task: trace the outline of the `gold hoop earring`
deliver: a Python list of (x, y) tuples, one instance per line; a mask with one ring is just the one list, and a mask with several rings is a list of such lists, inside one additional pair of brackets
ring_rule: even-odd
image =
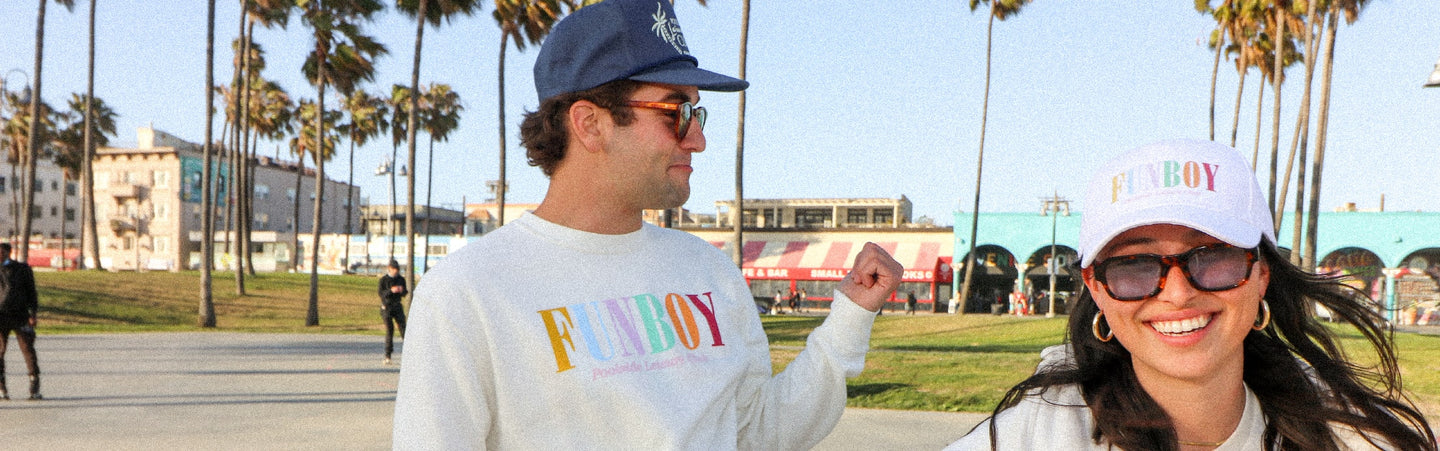
[(1092, 321), (1092, 332), (1097, 339), (1102, 342), (1109, 342), (1113, 337), (1113, 330), (1109, 330), (1107, 322), (1107, 329), (1106, 333), (1102, 335), (1100, 331), (1100, 326), (1103, 315), (1103, 311), (1097, 311)]
[(1256, 323), (1252, 326), (1253, 330), (1260, 331), (1264, 330), (1269, 325), (1271, 318), (1271, 312), (1267, 301), (1262, 299), (1261, 307), (1262, 315), (1258, 318)]

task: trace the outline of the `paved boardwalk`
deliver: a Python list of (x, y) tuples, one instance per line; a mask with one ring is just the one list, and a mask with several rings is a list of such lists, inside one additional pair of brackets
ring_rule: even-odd
[[(43, 401), (0, 401), (0, 442), (8, 449), (338, 449), (353, 450), (388, 449), (398, 366), (381, 366), (382, 338), (376, 336), (199, 332), (77, 335), (43, 335), (36, 341), (43, 373)], [(937, 449), (967, 431), (981, 415), (848, 409), (834, 433), (816, 448), (827, 450), (864, 449)], [(21, 356), (12, 344), (6, 357), (11, 393), (23, 395), (26, 386)]]

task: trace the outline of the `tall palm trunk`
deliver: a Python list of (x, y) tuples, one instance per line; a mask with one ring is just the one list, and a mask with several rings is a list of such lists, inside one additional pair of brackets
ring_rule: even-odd
[[(1238, 132), (1238, 124), (1240, 119), (1243, 95), (1246, 80), (1248, 72), (1248, 59), (1242, 50), (1240, 58), (1240, 67), (1243, 69), (1239, 71), (1239, 79), (1237, 85), (1235, 105), (1232, 123), (1232, 129), (1230, 145), (1233, 149), (1237, 144)], [(1253, 163), (1254, 159), (1252, 157), (1252, 173), (1253, 171)]]
[[(1285, 183), (1282, 184), (1278, 210), (1282, 211), (1289, 185), (1290, 172), (1298, 157), (1299, 167), (1297, 173), (1296, 187), (1295, 218), (1292, 222), (1292, 238), (1290, 260), (1292, 264), (1300, 265), (1304, 258), (1304, 254), (1301, 250), (1302, 240), (1302, 220), (1304, 216), (1305, 196), (1306, 156), (1308, 148), (1311, 90), (1316, 59), (1315, 53), (1319, 43), (1314, 39), (1315, 2), (1310, 2), (1308, 7), (1306, 29), (1303, 37), (1305, 41), (1305, 75), (1300, 108), (1285, 173)], [(1276, 226), (1278, 231), (1282, 214), (1276, 213)]]
[(1262, 73), (1262, 78), (1257, 95), (1256, 118), (1255, 137), (1253, 142), (1252, 159), (1252, 173), (1258, 174), (1258, 154), (1262, 132), (1264, 96), (1266, 84)]
[(353, 224), (352, 219), (355, 199), (354, 188), (354, 150), (355, 144), (353, 138), (350, 142), (347, 187), (345, 210), (346, 217), (345, 232), (344, 267), (341, 272), (349, 273), (350, 263), (350, 254), (349, 245), (351, 237)]
[(244, 216), (242, 208), (243, 203), (240, 199), (244, 194), (243, 188), (244, 182), (243, 170), (245, 150), (248, 149), (251, 136), (249, 132), (251, 111), (250, 110), (251, 80), (255, 78), (252, 72), (250, 57), (253, 34), (254, 20), (248, 20), (249, 24), (245, 27), (248, 15), (243, 12), (244, 0), (242, 0), (242, 66), (238, 73), (242, 74), (238, 95), (239, 102), (237, 110), (239, 117), (237, 133), (239, 138), (238, 145), (232, 153), (232, 183), (236, 188), (230, 192), (234, 199), (229, 207), (234, 209), (236, 219), (231, 222), (235, 237), (235, 274), (236, 294), (242, 296), (246, 294), (245, 283), (245, 263), (246, 247), (241, 235), (242, 230), (240, 217)]
[[(973, 282), (974, 268), (976, 260), (975, 255), (978, 226), (978, 212), (981, 195), (981, 183), (982, 177), (985, 134), (988, 116), (988, 104), (991, 74), (991, 58), (995, 2), (992, 1), (987, 30), (986, 65), (985, 90), (982, 105), (982, 124), (979, 149), (977, 156), (975, 194), (973, 206), (969, 248), (964, 261), (965, 273), (962, 287), (958, 297), (959, 309), (962, 313), (969, 298)], [(1053, 313), (1054, 306), (1051, 300), (1050, 313)]]
[(317, 150), (314, 155), (316, 165), (315, 188), (315, 198), (313, 202), (312, 221), (312, 243), (310, 255), (310, 282), (307, 309), (306, 326), (319, 326), (318, 303), (318, 267), (321, 241), (322, 219), (322, 207), (324, 199), (326, 142), (324, 125), (325, 73), (325, 57), (322, 56), (317, 70), (320, 82), (318, 89), (316, 128), (317, 134), (316, 142)]
[(88, 253), (95, 269), (102, 269), (100, 263), (95, 210), (93, 162), (95, 149), (93, 137), (94, 129), (92, 106), (94, 101), (95, 21), (97, 0), (92, 0), (89, 15), (89, 34), (86, 105), (84, 128), (84, 153), (81, 164), (82, 178), (81, 185), (81, 229), (81, 244), (82, 248), (80, 262), (81, 268), (87, 268), (85, 255)]
[[(212, 132), (214, 117), (214, 62), (215, 0), (207, 0), (206, 80), (205, 84), (206, 100), (206, 120), (205, 141), (203, 149), (202, 190), (201, 285), (201, 299), (197, 323), (200, 327), (211, 328), (217, 326), (212, 296), (213, 232), (214, 209), (212, 207), (212, 175), (213, 145)], [(138, 222), (136, 228), (138, 232)]]
[(59, 269), (64, 270), (66, 266), (65, 252), (66, 246), (67, 218), (64, 213), (68, 210), (68, 196), (65, 187), (68, 187), (71, 177), (67, 170), (62, 173), (62, 187), (60, 195), (62, 199), (60, 229), (60, 248), (61, 263)]
[(407, 160), (413, 174), (407, 178), (406, 235), (407, 235), (405, 256), (407, 260), (403, 265), (406, 269), (407, 279), (412, 285), (417, 284), (414, 274), (413, 262), (415, 239), (414, 219), (415, 215), (415, 177), (413, 173), (416, 160), (416, 142), (418, 123), (418, 103), (421, 92), (419, 88), (419, 80), (423, 42), (423, 33), (427, 11), (428, 1), (420, 1), (416, 15), (417, 21), (416, 36), (412, 71), (410, 105), (410, 112), (408, 116), (407, 142), (408, 154)]
[(431, 231), (431, 220), (433, 213), (431, 206), (431, 197), (433, 181), (433, 152), (434, 137), (430, 135), (429, 139), (428, 150), (426, 194), (425, 209), (425, 217), (423, 225), (423, 232), (426, 244), (424, 248), (422, 264), (422, 273), (428, 272), (429, 264), (430, 249), (429, 242)]
[(295, 273), (299, 272), (300, 263), (303, 253), (299, 243), (299, 238), (301, 223), (299, 222), (300, 218), (300, 205), (301, 201), (303, 173), (305, 166), (304, 162), (306, 150), (302, 148), (297, 155), (297, 168), (294, 193), (295, 193), (294, 200), (292, 226), (292, 248), (294, 251), (291, 261), (292, 262), (290, 272)]
[(393, 226), (393, 221), (396, 213), (395, 208), (397, 203), (396, 190), (396, 173), (398, 169), (393, 166), (398, 156), (397, 146), (392, 142), (392, 155), (390, 160), (391, 166), (389, 174), (390, 192), (390, 204), (388, 208), (386, 221), (387, 251), (389, 260), (394, 260), (394, 237), (397, 233)]
[(1224, 50), (1223, 40), (1223, 31), (1217, 27), (1215, 46), (1216, 47), (1211, 80), (1209, 110), (1209, 141), (1215, 141), (1216, 96), (1216, 88), (1218, 77), (1218, 71)]
[(1316, 263), (1316, 255), (1321, 178), (1326, 147), (1328, 126), (1328, 114), (1332, 81), (1334, 49), (1339, 12), (1332, 4), (1325, 33), (1325, 56), (1326, 62), (1322, 75), (1320, 101), (1316, 134), (1316, 144), (1309, 209), (1310, 214), (1307, 220), (1306, 240), (1304, 246), (1306, 258), (1303, 262), (1303, 268), (1314, 271)]
[(505, 113), (505, 67), (507, 44), (511, 33), (502, 31), (502, 39), (498, 59), (498, 82), (499, 90), (497, 98), (498, 102), (499, 148), (498, 185), (496, 189), (496, 197), (498, 206), (497, 227), (504, 225), (507, 181), (506, 172), (506, 159), (507, 143)]
[[(733, 258), (737, 267), (743, 267), (743, 249), (744, 245), (743, 232), (743, 166), (745, 123), (746, 97), (745, 91), (741, 90), (738, 97), (737, 144), (735, 171), (735, 200), (733, 212), (734, 246), (732, 250)], [(743, 0), (741, 36), (738, 77), (745, 80), (748, 55), (748, 34), (750, 14), (750, 0)]]
[[(1285, 8), (1277, 3), (1275, 7), (1275, 19), (1277, 23), (1277, 33), (1273, 39), (1274, 45), (1274, 62), (1272, 82), (1274, 86), (1273, 94), (1274, 98), (1272, 126), (1272, 146), (1270, 158), (1270, 170), (1268, 200), (1268, 204), (1272, 212), (1280, 212), (1281, 206), (1276, 201), (1280, 123), (1281, 111), (1281, 96), (1284, 77), (1284, 65), (1285, 19), (1284, 21)], [(1279, 227), (1277, 224), (1274, 231), (1278, 232)], [(1276, 214), (1276, 219), (1278, 222), (1280, 214)]]
[(45, 16), (47, 0), (39, 0), (37, 19), (32, 95), (30, 101), (30, 126), (28, 132), (28, 144), (25, 151), (21, 153), (21, 166), (23, 171), (21, 189), (21, 217), (19, 223), (18, 261), (27, 263), (34, 205), (34, 190), (36, 171), (35, 158), (39, 156), (41, 151), (41, 136), (43, 132), (41, 128), (42, 76), (43, 49)]

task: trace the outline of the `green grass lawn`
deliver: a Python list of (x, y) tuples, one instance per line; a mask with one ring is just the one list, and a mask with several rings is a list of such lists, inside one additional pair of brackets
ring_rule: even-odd
[[(36, 272), (36, 280), (40, 297), (39, 332), (44, 333), (62, 333), (203, 330), (196, 326), (200, 302), (200, 278), (198, 272), (127, 272), (75, 271), (71, 272)], [(215, 272), (212, 277), (212, 294), (218, 329), (236, 331), (293, 332), (354, 332), (383, 331), (380, 321), (376, 278), (363, 276), (320, 276), (318, 287), (319, 327), (304, 327), (310, 280), (308, 274), (266, 273), (246, 277), (246, 296), (237, 296), (234, 272)]]
[[(872, 351), (868, 354), (864, 373), (849, 381), (849, 406), (892, 409), (987, 412), (993, 408), (1007, 389), (1033, 372), (1039, 361), (1039, 350), (1062, 341), (1066, 318), (1024, 318), (985, 315), (929, 316), (886, 315), (877, 318), (872, 335)], [(1440, 336), (1396, 332), (1395, 339), (1404, 386), (1417, 406), (1429, 417), (1440, 415)], [(794, 359), (807, 333), (822, 322), (822, 318), (767, 316), (762, 318), (775, 350), (771, 352), (774, 368), (777, 372)], [(1371, 366), (1376, 360), (1363, 338), (1351, 328), (1335, 327), (1343, 346), (1357, 363)]]
[[(883, 315), (876, 320), (865, 371), (849, 382), (849, 406), (917, 410), (984, 412), (990, 411), (1006, 390), (1032, 372), (1039, 361), (1039, 350), (1062, 341), (1065, 318), (1024, 318), (984, 315)], [(36, 272), (41, 301), (40, 334), (204, 330), (195, 326), (199, 304), (199, 272)], [(303, 326), (309, 290), (309, 274), (266, 273), (247, 278), (247, 295), (238, 297), (233, 272), (218, 272), (213, 275), (212, 290), (219, 330), (269, 332), (343, 333), (382, 333), (375, 276), (319, 276), (320, 327)], [(1440, 336), (1397, 333), (1395, 338), (1406, 389), (1427, 417), (1440, 414)], [(808, 334), (824, 320), (817, 317), (765, 316), (761, 319), (772, 343), (772, 361), (777, 372), (794, 359)], [(1361, 337), (1349, 328), (1335, 328), (1355, 360), (1362, 364), (1374, 363)]]

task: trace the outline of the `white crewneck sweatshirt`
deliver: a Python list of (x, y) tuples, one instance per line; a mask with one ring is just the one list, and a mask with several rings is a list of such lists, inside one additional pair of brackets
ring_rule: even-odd
[(528, 214), (451, 254), (421, 280), (415, 292), (396, 400), (393, 439), (395, 449), (807, 449), (825, 437), (839, 420), (846, 398), (845, 378), (860, 374), (874, 316), (837, 291), (829, 318), (808, 337), (806, 349), (781, 373), (772, 375), (769, 345), (748, 287), (734, 263), (715, 247), (687, 233), (650, 226), (624, 235), (601, 235), (570, 229)]

